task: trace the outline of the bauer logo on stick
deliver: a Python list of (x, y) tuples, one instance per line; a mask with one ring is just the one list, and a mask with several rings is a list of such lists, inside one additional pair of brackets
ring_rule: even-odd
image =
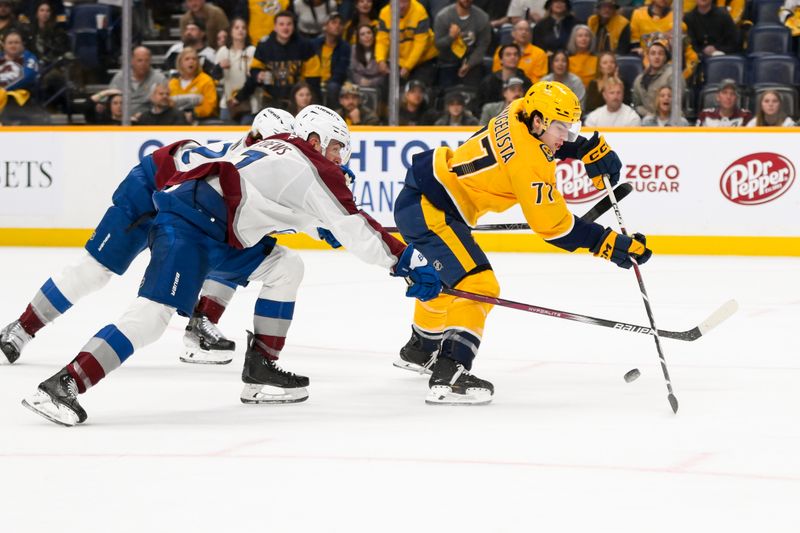
[(776, 153), (760, 152), (743, 157), (733, 162), (723, 173), (720, 180), (720, 189), (723, 195), (729, 200), (740, 205), (756, 205), (766, 203), (776, 199), (787, 192), (795, 180), (795, 170), (790, 160), (784, 156)]

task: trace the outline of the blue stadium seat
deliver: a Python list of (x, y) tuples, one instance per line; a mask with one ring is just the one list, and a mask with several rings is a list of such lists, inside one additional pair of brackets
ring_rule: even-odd
[(637, 56), (617, 56), (616, 58), (618, 66), (619, 76), (624, 83), (627, 90), (630, 90), (636, 77), (643, 71), (642, 59)]
[(432, 25), (436, 16), (441, 10), (449, 5), (455, 2), (452, 0), (428, 0), (428, 11), (431, 23)]
[(90, 29), (97, 30), (97, 15), (105, 15), (107, 27), (111, 27), (112, 8), (110, 5), (98, 4), (78, 4), (73, 6), (70, 12), (68, 24), (68, 28), (73, 31)]
[(779, 11), (784, 2), (781, 0), (753, 0), (750, 5), (751, 19), (754, 24), (780, 24)]
[(706, 83), (718, 83), (723, 79), (734, 79), (740, 85), (744, 85), (746, 80), (747, 62), (744, 57), (735, 55), (723, 55), (710, 57), (704, 59), (704, 78)]
[(597, 2), (596, 0), (574, 0), (572, 3), (572, 12), (579, 23), (586, 24), (590, 16), (594, 14)]
[(791, 31), (783, 25), (771, 24), (756, 25), (750, 30), (748, 42), (748, 55), (751, 56), (773, 54), (785, 54), (789, 52), (791, 41)]
[(751, 76), (751, 84), (774, 84), (791, 85), (800, 81), (800, 66), (796, 57), (788, 55), (771, 55), (767, 56), (758, 56), (752, 59)]
[(513, 41), (512, 34), (513, 26), (510, 24), (504, 24), (499, 28), (498, 35), (498, 39), (499, 45), (509, 44)]
[(793, 119), (798, 117), (798, 92), (796, 88), (790, 85), (764, 85), (756, 88), (754, 97), (751, 102), (753, 107), (751, 110), (755, 114), (760, 97), (765, 91), (770, 90), (777, 92), (780, 97), (782, 110)]

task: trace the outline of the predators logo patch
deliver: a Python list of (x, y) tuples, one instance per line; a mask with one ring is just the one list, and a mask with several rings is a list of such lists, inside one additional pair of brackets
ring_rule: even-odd
[(548, 162), (552, 162), (554, 160), (554, 156), (552, 152), (548, 146), (544, 144), (540, 144), (540, 147), (546, 158)]

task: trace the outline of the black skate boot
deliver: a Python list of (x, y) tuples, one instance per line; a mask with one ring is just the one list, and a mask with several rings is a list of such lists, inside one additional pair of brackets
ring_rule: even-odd
[(22, 405), (53, 422), (65, 426), (73, 426), (83, 422), (88, 418), (86, 413), (77, 400), (78, 389), (74, 379), (64, 368), (61, 371), (41, 383), (33, 396), (22, 400)]
[(494, 390), (492, 383), (481, 379), (469, 373), (462, 364), (441, 354), (433, 366), (432, 374), (429, 381), (430, 390), (426, 398), (426, 403), (431, 404), (456, 405), (483, 405), (491, 402)]
[(408, 342), (400, 350), (400, 359), (394, 362), (394, 366), (400, 368), (424, 374), (431, 374), (431, 368), (441, 347), (442, 333), (432, 333), (424, 331), (412, 326), (412, 335)]
[(185, 351), (180, 360), (187, 363), (206, 364), (227, 364), (231, 362), (235, 349), (235, 343), (225, 337), (219, 329), (204, 314), (194, 313), (185, 329), (184, 341)]
[(295, 403), (305, 401), (308, 397), (308, 392), (306, 388), (309, 384), (308, 378), (281, 369), (275, 361), (266, 358), (254, 347), (255, 337), (252, 333), (248, 331), (248, 343), (242, 375), (242, 380), (245, 384), (241, 394), (241, 402), (250, 404), (267, 403)]
[[(4, 355), (9, 364), (13, 364), (19, 357), (23, 348), (33, 337), (25, 331), (19, 320), (15, 320), (0, 331), (0, 350)], [(2, 363), (3, 359), (0, 359), (0, 363)]]

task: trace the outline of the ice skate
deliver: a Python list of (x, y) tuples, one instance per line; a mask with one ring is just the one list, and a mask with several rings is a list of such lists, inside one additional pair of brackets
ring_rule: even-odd
[(244, 385), (241, 395), (241, 401), (248, 404), (271, 403), (295, 403), (305, 401), (308, 397), (308, 392), (306, 388), (309, 384), (309, 378), (280, 369), (276, 361), (268, 359), (254, 348), (255, 339), (252, 333), (248, 331), (248, 348), (246, 353), (242, 377)]
[(6, 363), (13, 364), (19, 357), (24, 347), (33, 337), (25, 331), (19, 320), (16, 320), (5, 327), (0, 333), (0, 349), (6, 358), (0, 358), (0, 364)]
[(400, 358), (393, 363), (395, 367), (404, 369), (422, 374), (431, 374), (431, 368), (440, 349), (441, 345), (441, 335), (435, 335), (423, 332), (412, 326), (412, 335), (408, 342), (400, 350)]
[(454, 405), (484, 405), (491, 402), (494, 390), (492, 383), (481, 379), (469, 373), (461, 363), (447, 357), (438, 357), (434, 365), (429, 384), (430, 390), (426, 398), (426, 403), (431, 404)]
[(231, 363), (235, 349), (235, 343), (225, 337), (219, 329), (204, 314), (194, 314), (186, 327), (183, 340), (186, 352), (179, 359), (185, 363), (205, 364), (226, 364)]
[(74, 379), (64, 368), (61, 371), (40, 384), (35, 394), (28, 398), (22, 400), (22, 405), (54, 423), (66, 426), (73, 426), (83, 422), (88, 418), (86, 413), (77, 400), (78, 389)]

